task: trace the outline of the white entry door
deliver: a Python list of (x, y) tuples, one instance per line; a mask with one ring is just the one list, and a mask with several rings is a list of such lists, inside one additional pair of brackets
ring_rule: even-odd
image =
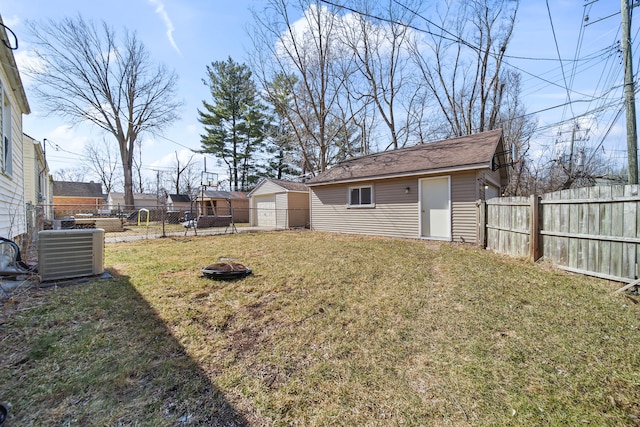
[(451, 240), (451, 208), (450, 185), (450, 176), (430, 178), (420, 180), (420, 202), (421, 214), (420, 218), (421, 226), (421, 237), (430, 239), (441, 240)]

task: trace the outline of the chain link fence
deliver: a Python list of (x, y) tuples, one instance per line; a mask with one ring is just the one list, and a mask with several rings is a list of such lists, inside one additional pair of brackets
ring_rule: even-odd
[[(39, 231), (47, 230), (103, 229), (105, 232), (105, 243), (114, 243), (153, 239), (164, 237), (175, 237), (230, 234), (235, 233), (309, 228), (309, 209), (276, 209), (272, 207), (256, 209), (245, 208), (219, 209), (215, 212), (205, 211), (207, 215), (197, 215), (195, 210), (169, 210), (164, 207), (134, 209), (130, 210), (118, 209), (114, 210), (84, 205), (39, 205), (27, 204), (25, 210), (27, 232), (14, 242), (19, 248), (18, 254), (28, 265), (37, 268), (39, 263), (38, 244)], [(5, 282), (0, 271), (0, 296), (9, 296), (22, 287), (21, 283), (31, 284), (32, 275), (28, 273), (16, 275), (27, 277), (17, 281)], [(15, 254), (8, 254), (3, 258), (0, 252), (0, 259), (15, 260)], [(11, 250), (10, 245), (2, 245), (4, 249)]]
[[(45, 205), (33, 206), (27, 206), (27, 217), (28, 231), (26, 239), (31, 242), (37, 240), (37, 233), (42, 230), (86, 229), (98, 228), (105, 229), (105, 242), (116, 242), (149, 239), (172, 236), (196, 235), (205, 234), (226, 234), (236, 232), (238, 228), (249, 226), (249, 210), (235, 209), (225, 215), (197, 215), (193, 210), (169, 210), (162, 206), (127, 210), (121, 209), (91, 208), (84, 205), (59, 205), (51, 206)], [(24, 242), (27, 248), (30, 242)]]
[(28, 204), (26, 209), (27, 225), (27, 233), (21, 245), (27, 251), (33, 250), (39, 231), (46, 230), (85, 229), (100, 228), (105, 230), (105, 241), (109, 243), (175, 236), (229, 234), (243, 231), (276, 230), (299, 228), (309, 228), (309, 209), (261, 209), (239, 208), (221, 210), (217, 215), (209, 211), (207, 215), (198, 215), (195, 209), (170, 210), (163, 206), (133, 209), (129, 210), (89, 207), (85, 205), (34, 205)]
[(21, 256), (27, 263), (38, 265), (38, 233), (43, 230), (100, 229), (105, 230), (105, 243), (113, 243), (171, 237), (232, 234), (232, 233), (309, 228), (309, 209), (238, 208), (209, 212), (205, 215), (198, 215), (194, 209), (170, 210), (163, 206), (127, 210), (121, 209), (112, 209), (83, 205), (39, 205), (27, 204), (25, 208), (27, 231), (17, 243), (21, 249)]

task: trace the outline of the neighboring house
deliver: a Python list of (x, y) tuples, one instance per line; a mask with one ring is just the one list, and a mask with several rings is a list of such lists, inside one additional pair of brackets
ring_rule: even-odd
[[(46, 161), (42, 144), (25, 133), (23, 137), (24, 144), (23, 155), (24, 179), (24, 185), (25, 203), (30, 204), (34, 206), (39, 205), (47, 206), (53, 203), (52, 181)], [(48, 219), (46, 209), (44, 213)]]
[(476, 201), (500, 195), (500, 187), (507, 185), (509, 156), (505, 154), (501, 129), (482, 133), (373, 154), (341, 162), (306, 182), (311, 192), (311, 228), (315, 230), (409, 238), (415, 238), (476, 243), (478, 239), (478, 227)]
[(53, 194), (54, 216), (57, 219), (66, 216), (72, 216), (82, 214), (97, 213), (103, 209), (104, 205), (104, 196), (102, 192), (102, 186), (100, 183), (88, 182), (53, 181)]
[(43, 229), (43, 221), (53, 219), (53, 208), (52, 179), (45, 157), (44, 149), (42, 144), (25, 133), (23, 136), (24, 197), (26, 205), (26, 209), (27, 227), (30, 233)]
[[(30, 114), (30, 109), (12, 50), (4, 44), (0, 44), (0, 188), (0, 237), (15, 239), (26, 233), (26, 223), (24, 189), (23, 152), (23, 115)], [(9, 40), (4, 25), (0, 25), (0, 37), (4, 40)]]
[(190, 211), (192, 206), (191, 199), (190, 195), (180, 194), (169, 194), (167, 198), (167, 210), (172, 211), (179, 211), (181, 212)]
[(231, 216), (233, 211), (233, 216), (234, 222), (241, 223), (249, 223), (249, 200), (244, 192), (233, 192), (213, 190), (203, 190), (198, 194), (197, 203), (197, 211), (198, 215), (213, 216)]
[(251, 213), (251, 225), (267, 227), (284, 228), (309, 227), (309, 189), (302, 183), (265, 178), (249, 193)]
[[(154, 209), (158, 208), (158, 199), (156, 194), (138, 193), (133, 193), (134, 201), (134, 209)], [(124, 197), (124, 192), (110, 192), (107, 197), (107, 204), (109, 209), (116, 211), (124, 208), (125, 204)]]

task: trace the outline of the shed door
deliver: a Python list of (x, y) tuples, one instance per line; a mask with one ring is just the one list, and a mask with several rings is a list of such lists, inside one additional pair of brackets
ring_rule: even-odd
[(421, 226), (421, 237), (438, 240), (451, 240), (451, 218), (450, 177), (446, 176), (445, 177), (431, 178), (420, 180), (421, 189), (420, 192), (420, 198), (421, 214), (420, 218)]
[(268, 227), (276, 227), (275, 195), (266, 195), (264, 196), (255, 196), (255, 207), (256, 211), (255, 213), (257, 226)]

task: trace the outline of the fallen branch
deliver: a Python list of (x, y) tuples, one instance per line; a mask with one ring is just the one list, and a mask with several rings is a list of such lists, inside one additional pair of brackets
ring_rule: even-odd
[(627, 290), (640, 284), (640, 279), (628, 284), (621, 288), (615, 291), (615, 293), (619, 293)]

